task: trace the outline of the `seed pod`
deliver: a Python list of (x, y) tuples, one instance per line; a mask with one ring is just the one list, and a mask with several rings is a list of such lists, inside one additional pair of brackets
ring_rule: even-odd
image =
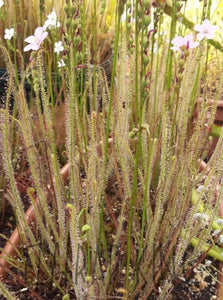
[(151, 21), (151, 20), (150, 16), (146, 15), (144, 15), (143, 20), (143, 24), (147, 27), (148, 27)]

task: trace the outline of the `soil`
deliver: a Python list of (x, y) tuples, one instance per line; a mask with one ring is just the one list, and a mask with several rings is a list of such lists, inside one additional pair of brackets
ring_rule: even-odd
[[(182, 281), (174, 286), (172, 293), (168, 300), (176, 300), (180, 299), (189, 300), (212, 300), (217, 299), (217, 277), (218, 273), (217, 269), (219, 265), (219, 263), (207, 257), (203, 262), (199, 264), (199, 266), (192, 271), (191, 275), (187, 278), (182, 278)], [(187, 251), (190, 252), (190, 250)]]

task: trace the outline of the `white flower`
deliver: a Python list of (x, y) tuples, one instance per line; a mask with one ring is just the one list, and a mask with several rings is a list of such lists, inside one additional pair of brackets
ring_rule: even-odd
[(214, 33), (218, 27), (216, 25), (212, 25), (210, 21), (207, 19), (205, 19), (201, 25), (197, 24), (194, 27), (194, 29), (198, 32), (200, 32), (197, 34), (197, 38), (200, 42), (203, 38), (207, 37), (205, 38), (209, 39), (213, 39), (214, 35)]
[(62, 58), (59, 62), (58, 60), (58, 68), (64, 67), (65, 65), (64, 60)]
[(4, 5), (4, 1), (2, 0), (0, 0), (0, 8)]
[(28, 45), (24, 48), (24, 52), (31, 50), (38, 50), (41, 44), (46, 37), (47, 37), (48, 33), (48, 32), (45, 31), (43, 27), (37, 27), (35, 30), (34, 35), (32, 35), (26, 38), (25, 41), (26, 42), (30, 44)]
[(51, 29), (52, 28), (60, 27), (60, 23), (61, 22), (57, 21), (57, 17), (55, 9), (53, 9), (53, 10), (47, 17), (47, 19), (44, 24), (43, 27), (46, 31), (47, 28)]
[(54, 46), (54, 51), (55, 53), (59, 53), (63, 51), (64, 49), (63, 44), (62, 46), (62, 41), (58, 41), (60, 42), (56, 42)]
[(5, 32), (4, 39), (8, 40), (12, 40), (10, 39), (14, 36), (15, 32), (14, 28), (9, 28), (11, 29), (5, 29)]

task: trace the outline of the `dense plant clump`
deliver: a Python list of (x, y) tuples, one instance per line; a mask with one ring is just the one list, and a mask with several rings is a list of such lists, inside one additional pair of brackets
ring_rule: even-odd
[[(223, 223), (222, 192), (223, 144), (222, 130), (217, 130), (219, 139), (215, 151), (210, 155), (216, 107), (222, 96), (222, 39), (219, 34), (220, 26), (211, 21), (211, 1), (201, 1), (197, 22), (193, 24), (186, 15), (188, 1), (177, 1), (121, 0), (6, 1), (0, 0), (0, 55), (5, 71), (0, 103), (0, 224), (3, 229), (7, 211), (12, 208), (16, 223), (16, 228), (11, 237), (0, 234), (7, 246), (1, 245), (0, 264), (0, 289), (5, 299), (16, 299), (15, 286), (8, 284), (14, 281), (32, 299), (44, 299), (50, 289), (55, 299), (140, 299), (167, 299), (175, 284), (185, 279), (196, 264), (202, 262), (207, 255), (222, 263)], [(190, 245), (190, 256), (186, 254)]]

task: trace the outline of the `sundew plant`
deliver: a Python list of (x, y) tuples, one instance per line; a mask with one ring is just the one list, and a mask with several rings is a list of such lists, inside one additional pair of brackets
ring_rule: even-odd
[[(210, 151), (216, 107), (222, 96), (223, 41), (221, 24), (212, 21), (211, 16), (221, 10), (220, 4), (213, 9), (211, 0), (200, 1), (195, 23), (189, 19), (187, 1), (114, 0), (0, 1), (0, 53), (4, 84), (1, 94), (0, 121), (0, 198), (2, 241), (0, 260), (0, 290), (6, 299), (17, 299), (17, 289), (27, 291), (27, 299), (44, 299), (50, 294), (55, 299), (154, 299), (166, 299), (176, 284), (186, 279), (193, 267), (208, 255), (218, 261), (223, 262), (223, 226), (222, 193), (223, 141), (221, 129), (218, 130), (218, 143), (211, 156)], [(12, 208), (16, 224), (12, 237), (4, 234), (4, 214)]]

